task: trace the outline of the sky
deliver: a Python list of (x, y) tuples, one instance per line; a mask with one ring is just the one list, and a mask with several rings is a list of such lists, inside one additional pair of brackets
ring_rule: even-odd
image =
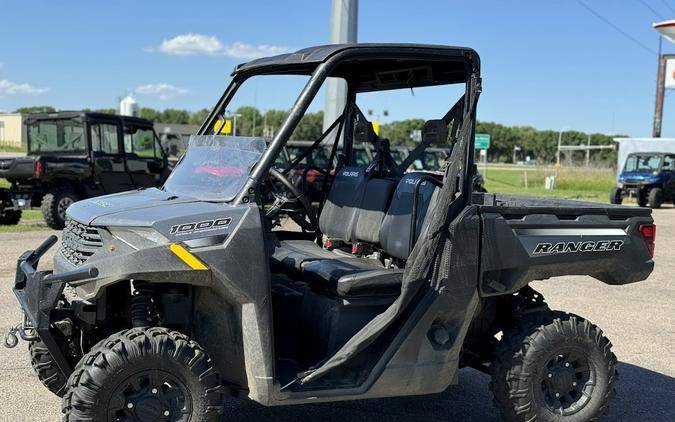
[[(194, 109), (212, 108), (228, 83), (233, 66), (253, 58), (328, 43), (331, 0), (295, 1), (222, 1), (124, 0), (101, 2), (71, 0), (66, 2), (28, 0), (3, 3), (0, 31), (0, 111), (11, 111), (22, 106), (51, 105), (61, 109), (101, 108), (116, 107), (119, 97), (132, 93), (142, 107)], [(363, 42), (403, 42), (445, 44), (472, 47), (482, 58), (483, 93), (478, 107), (478, 120), (548, 129), (646, 136), (651, 134), (657, 65), (658, 35), (651, 23), (675, 17), (675, 0), (475, 0), (471, 1), (427, 0), (422, 2), (361, 0), (359, 6), (358, 41)], [(414, 117), (416, 108), (409, 105), (405, 95), (385, 100), (374, 98), (370, 103), (377, 113), (385, 107), (392, 110), (383, 121)], [(665, 97), (663, 136), (675, 137), (675, 95)], [(296, 94), (289, 89), (263, 87), (255, 91), (255, 97), (281, 103)], [(436, 109), (449, 109), (453, 100), (423, 95), (415, 101)], [(664, 53), (675, 53), (675, 45), (663, 42)]]

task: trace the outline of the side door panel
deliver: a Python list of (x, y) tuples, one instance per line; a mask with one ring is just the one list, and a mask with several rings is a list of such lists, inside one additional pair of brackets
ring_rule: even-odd
[(123, 127), (124, 139), (123, 146), (129, 174), (133, 183), (137, 187), (153, 187), (158, 186), (163, 182), (166, 164), (156, 136), (153, 129), (145, 126), (139, 126), (126, 122)]
[(103, 190), (106, 194), (111, 193), (121, 192), (133, 189), (132, 179), (127, 171), (123, 154), (121, 152), (119, 135), (120, 137), (119, 125), (114, 122), (93, 122), (89, 124), (94, 175), (95, 181), (102, 186)]

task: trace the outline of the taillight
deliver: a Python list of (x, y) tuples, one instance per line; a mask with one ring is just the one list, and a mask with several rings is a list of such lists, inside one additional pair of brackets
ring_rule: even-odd
[(651, 257), (655, 256), (654, 255), (655, 242), (656, 232), (656, 226), (653, 224), (646, 225), (642, 225), (638, 228), (648, 249)]
[(38, 178), (42, 175), (43, 171), (43, 166), (41, 162), (42, 161), (36, 161), (35, 166), (35, 177)]

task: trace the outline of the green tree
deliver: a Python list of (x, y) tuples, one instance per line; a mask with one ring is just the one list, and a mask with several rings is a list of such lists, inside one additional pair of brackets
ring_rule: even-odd
[(184, 110), (173, 109), (169, 108), (162, 111), (158, 121), (165, 123), (188, 124), (190, 120), (190, 114), (188, 111)]
[(210, 110), (205, 108), (194, 112), (192, 112), (190, 116), (190, 122), (188, 123), (195, 125), (201, 125), (206, 119), (210, 112)]
[(380, 136), (390, 140), (391, 145), (401, 145), (412, 146), (416, 145), (411, 136), (414, 130), (421, 130), (425, 123), (424, 119), (408, 119), (406, 120), (396, 121), (386, 124), (381, 125), (380, 130)]
[(290, 140), (301, 140), (314, 141), (322, 135), (323, 131), (323, 111), (312, 113), (306, 113), (301, 119), (290, 138)]
[(15, 113), (29, 114), (30, 113), (47, 113), (56, 112), (55, 108), (51, 106), (46, 106), (42, 105), (44, 106), (36, 106), (26, 107), (16, 108)]

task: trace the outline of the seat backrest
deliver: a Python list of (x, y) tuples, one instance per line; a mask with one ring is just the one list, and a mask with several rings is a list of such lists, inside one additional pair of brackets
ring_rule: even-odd
[(380, 243), (384, 251), (391, 256), (401, 259), (407, 259), (411, 251), (411, 246), (420, 234), (429, 206), (437, 189), (430, 181), (420, 181), (418, 204), (413, 242), (410, 241), (415, 187), (421, 177), (430, 175), (429, 173), (413, 172), (405, 175), (398, 184), (387, 212), (382, 222), (379, 237)]
[(365, 190), (361, 204), (357, 214), (354, 228), (353, 239), (356, 241), (365, 242), (376, 245), (380, 244), (379, 232), (391, 200), (393, 192), (397, 185), (396, 181), (389, 179), (373, 179), (367, 181)]
[(319, 227), (322, 233), (332, 240), (339, 240), (351, 243), (354, 226), (359, 208), (365, 191), (368, 178), (364, 167), (344, 167), (338, 171), (332, 184), (330, 191), (319, 218)]

